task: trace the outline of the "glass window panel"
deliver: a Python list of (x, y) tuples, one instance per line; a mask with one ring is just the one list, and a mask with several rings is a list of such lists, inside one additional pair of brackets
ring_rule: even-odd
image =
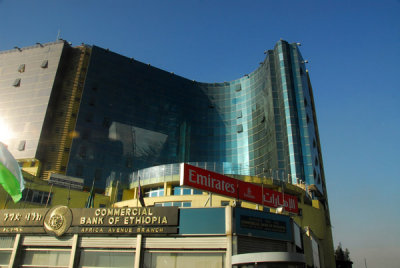
[(21, 64), (18, 69), (18, 72), (22, 73), (25, 72), (25, 64)]
[(177, 186), (173, 188), (173, 195), (181, 195), (181, 190), (182, 188)]
[(134, 251), (110, 250), (91, 250), (87, 249), (81, 251), (79, 267), (134, 267), (135, 253)]
[(69, 265), (70, 253), (70, 249), (58, 250), (60, 249), (25, 249), (22, 254), (22, 265), (43, 265), (57, 267), (63, 267)]
[(159, 190), (159, 195), (157, 196), (164, 196), (164, 188), (163, 188)]
[(201, 195), (203, 192), (202, 191), (197, 189), (193, 189), (193, 195)]
[(14, 242), (15, 237), (0, 237), (0, 248), (13, 248)]
[(13, 86), (15, 87), (19, 87), (20, 85), (21, 80), (22, 79), (18, 78), (14, 80)]
[(151, 252), (145, 252), (144, 257), (144, 261), (143, 268), (158, 268), (162, 267), (177, 268), (196, 267), (194, 268), (215, 268), (224, 267), (225, 253), (216, 253), (212, 252), (198, 253), (173, 253)]
[(184, 188), (183, 191), (183, 195), (190, 195), (191, 193), (191, 189), (187, 188)]
[(191, 207), (191, 202), (182, 202), (182, 206), (180, 207)]
[(0, 251), (0, 264), (2, 268), (4, 264), (4, 267), (8, 267), (8, 266), (10, 259), (11, 255), (11, 251)]
[(47, 68), (48, 66), (48, 60), (43, 60), (42, 65), (41, 63), (41, 68)]

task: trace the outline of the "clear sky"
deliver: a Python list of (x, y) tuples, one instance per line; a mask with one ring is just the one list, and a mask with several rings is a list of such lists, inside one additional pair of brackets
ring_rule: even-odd
[(188, 78), (204, 82), (221, 82), (236, 79), (256, 69), (264, 57), (263, 51), (274, 47), (275, 43), (281, 38), (291, 42), (300, 42), (303, 57), (309, 60), (308, 66), (314, 90), (333, 228), (335, 248), (340, 241), (344, 248), (348, 248), (355, 268), (365, 267), (365, 259), (368, 267), (399, 267), (400, 259), (400, 194), (399, 171), (400, 105), (400, 4), (399, 0), (364, 1), (258, 0), (245, 1), (191, 0), (130, 1), (114, 0), (58, 0), (36, 1), (0, 0), (0, 50), (33, 45), (37, 42), (55, 41), (60, 31), (60, 37), (77, 45), (84, 43), (99, 46)]

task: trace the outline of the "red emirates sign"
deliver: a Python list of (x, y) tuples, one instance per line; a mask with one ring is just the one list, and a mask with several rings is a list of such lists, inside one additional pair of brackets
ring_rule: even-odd
[(247, 183), (242, 181), (238, 181), (239, 194), (239, 198), (240, 200), (244, 200), (255, 203), (260, 204), (262, 204), (262, 187), (259, 186), (251, 183)]
[(238, 197), (237, 188), (237, 180), (217, 173), (206, 170), (193, 166), (187, 164), (183, 164), (183, 168), (181, 167), (180, 185), (190, 186), (191, 187), (211, 192), (230, 197), (236, 198)]
[(281, 207), (286, 211), (294, 213), (298, 213), (298, 202), (297, 197), (287, 194), (271, 190), (254, 184), (241, 181), (213, 172), (187, 164), (182, 164), (180, 178), (180, 185), (188, 186), (199, 189), (238, 199), (243, 200), (262, 205), (275, 208)]
[(287, 194), (263, 188), (263, 205), (276, 208), (279, 207), (283, 207), (285, 211), (293, 212), (294, 213), (298, 213), (298, 202), (297, 197)]

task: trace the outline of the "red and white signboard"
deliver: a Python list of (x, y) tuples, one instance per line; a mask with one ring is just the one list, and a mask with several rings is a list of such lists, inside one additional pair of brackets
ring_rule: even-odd
[(283, 207), (285, 211), (293, 212), (294, 213), (298, 213), (298, 202), (297, 197), (279, 192), (264, 188), (263, 191), (263, 205), (276, 208), (279, 207)]
[(239, 197), (238, 197), (240, 200), (244, 200), (255, 203), (260, 204), (262, 204), (262, 187), (259, 186), (254, 184), (241, 181), (238, 181), (238, 187)]
[(285, 211), (296, 213), (298, 213), (298, 201), (296, 197), (291, 195), (271, 190), (254, 184), (241, 181), (213, 172), (187, 164), (182, 164), (180, 172), (180, 185), (188, 186), (210, 192), (239, 199), (274, 208), (283, 207)]
[(190, 165), (186, 164), (182, 164), (180, 172), (180, 185), (190, 186), (191, 187), (211, 192), (230, 197), (236, 198), (238, 197), (237, 188), (237, 180), (217, 173), (206, 170)]

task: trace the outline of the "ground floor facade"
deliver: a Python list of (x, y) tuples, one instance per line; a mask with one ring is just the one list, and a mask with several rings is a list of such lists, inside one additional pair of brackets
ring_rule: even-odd
[[(0, 231), (0, 267), (143, 267), (147, 268), (164, 267), (213, 267), (217, 268), (230, 267), (288, 267), (292, 268), (307, 267), (306, 254), (314, 254), (305, 250), (307, 235), (289, 216), (236, 207), (202, 208), (150, 208), (70, 209), (66, 207), (48, 209), (26, 210), (1, 210)], [(32, 220), (33, 214), (37, 218)]]

